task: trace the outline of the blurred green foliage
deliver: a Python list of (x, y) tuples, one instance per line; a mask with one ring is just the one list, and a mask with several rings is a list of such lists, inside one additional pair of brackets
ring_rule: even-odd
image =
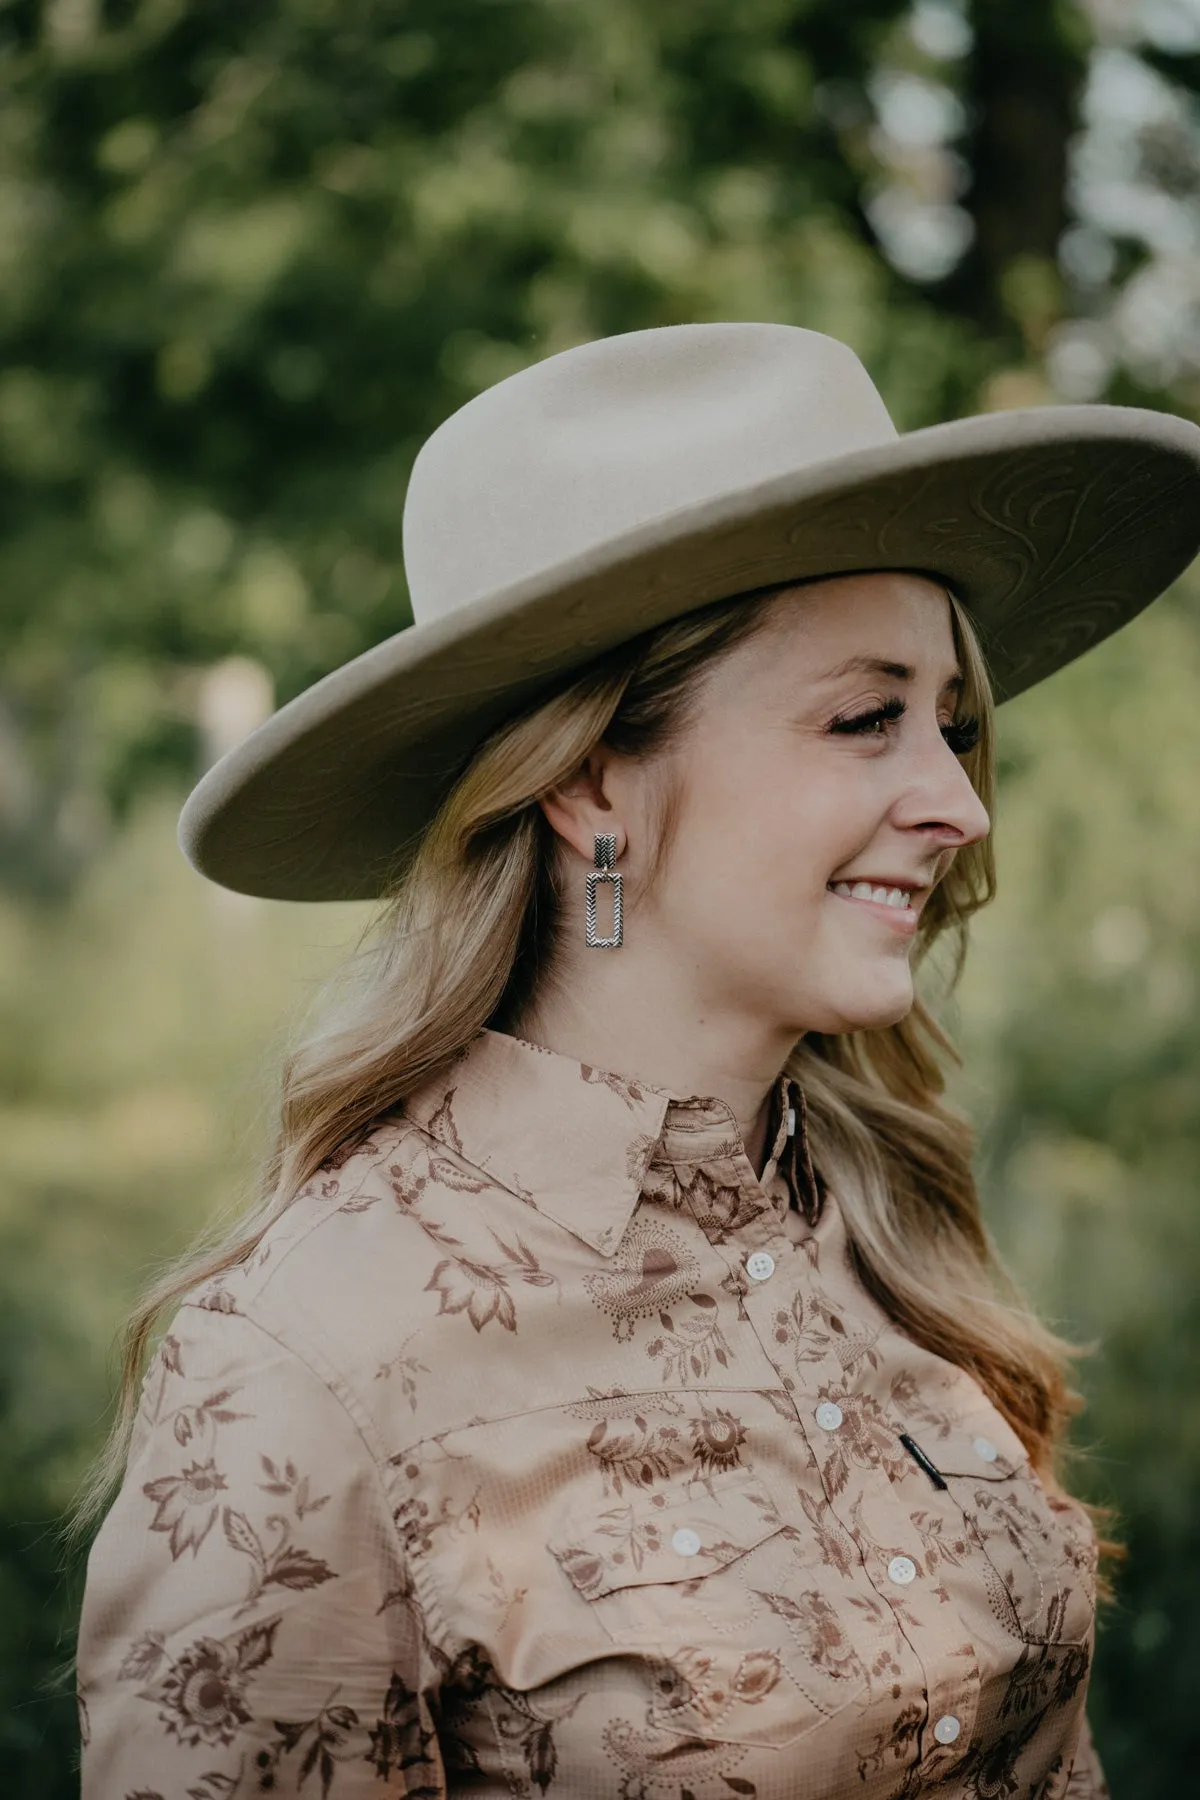
[[(116, 1328), (143, 1276), (249, 1190), (285, 1022), (363, 922), (357, 909), (267, 907), (204, 887), (173, 848), (177, 803), (200, 766), (271, 705), (407, 622), (398, 530), (407, 468), (420, 441), (454, 405), (532, 359), (596, 334), (691, 319), (770, 318), (834, 331), (864, 356), (902, 428), (982, 408), (1100, 397), (1200, 413), (1200, 305), (1188, 219), (1200, 215), (1200, 20), (1191, 1), (1017, 5), (1004, 0), (404, 0), (0, 0), (0, 1431), (0, 1751), (13, 1800), (62, 1800), (76, 1792), (74, 1705), (49, 1680), (72, 1646), (81, 1569), (58, 1570), (51, 1527), (106, 1422)], [(1200, 1150), (1198, 957), (1200, 586), (1195, 577), (1125, 632), (1001, 714), (1000, 899), (979, 921), (957, 1011), (968, 1058), (955, 1090), (979, 1124), (988, 1216), (1006, 1257), (1053, 1323), (1102, 1347), (1084, 1368), (1083, 1491), (1119, 1503), (1132, 1555), (1099, 1642), (1091, 1712), (1117, 1800), (1172, 1800), (1193, 1785), (1200, 1733), (1190, 1687), (1200, 1674), (1200, 1236), (1192, 1224)]]

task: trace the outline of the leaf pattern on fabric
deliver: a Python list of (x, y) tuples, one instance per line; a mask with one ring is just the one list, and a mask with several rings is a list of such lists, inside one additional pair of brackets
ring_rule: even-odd
[(756, 1194), (736, 1179), (736, 1168), (734, 1164), (727, 1179), (720, 1179), (720, 1170), (714, 1176), (703, 1165), (688, 1171), (686, 1180), (680, 1173), (679, 1190), (681, 1201), (689, 1207), (700, 1227), (714, 1244), (724, 1244), (747, 1224), (769, 1209), (770, 1203), (760, 1191)]
[(380, 1364), (375, 1373), (375, 1380), (387, 1380), (394, 1374), (398, 1375), (400, 1390), (413, 1413), (418, 1409), (418, 1375), (431, 1373), (430, 1367), (414, 1354), (408, 1353), (408, 1344), (416, 1334), (411, 1333), (395, 1356)]
[(189, 1549), (196, 1555), (215, 1523), (221, 1508), (216, 1496), (226, 1489), (226, 1478), (217, 1470), (213, 1458), (202, 1464), (193, 1462), (176, 1475), (162, 1477), (143, 1485), (142, 1493), (155, 1502), (155, 1515), (150, 1524), (150, 1530), (167, 1533), (171, 1557), (176, 1559)]
[(842, 1577), (848, 1577), (858, 1558), (857, 1548), (846, 1530), (832, 1513), (809, 1492), (800, 1489), (798, 1497), (813, 1543), (820, 1553), (822, 1563), (836, 1570)]
[(839, 1493), (846, 1489), (854, 1469), (880, 1470), (893, 1482), (905, 1474), (911, 1465), (907, 1452), (900, 1443), (893, 1423), (884, 1413), (880, 1403), (867, 1393), (847, 1395), (839, 1385), (823, 1383), (816, 1390), (817, 1401), (833, 1400), (841, 1407), (844, 1424), (828, 1438), (829, 1447), (824, 1467), (825, 1480), (832, 1492)]
[(438, 1775), (436, 1754), (430, 1754), (436, 1742), (435, 1730), (423, 1719), (418, 1695), (408, 1687), (400, 1675), (393, 1671), (378, 1719), (370, 1731), (370, 1748), (366, 1756), (377, 1776), (383, 1780), (395, 1774), (401, 1778), (403, 1793), (411, 1800), (440, 1800), (443, 1791)]
[(838, 1679), (865, 1679), (866, 1671), (837, 1611), (826, 1596), (811, 1589), (796, 1596), (758, 1591), (758, 1597), (773, 1612), (783, 1619), (813, 1665)]
[[(860, 1747), (856, 1751), (856, 1770), (859, 1781), (865, 1783), (870, 1775), (882, 1775), (893, 1769), (903, 1766), (917, 1748), (921, 1727), (925, 1723), (926, 1709), (918, 1703), (911, 1702), (902, 1708), (888, 1724), (877, 1731), (865, 1749)], [(906, 1784), (903, 1792), (907, 1793), (910, 1784)], [(918, 1789), (913, 1788), (914, 1800)]]
[(626, 1486), (648, 1489), (688, 1466), (689, 1456), (684, 1433), (674, 1425), (653, 1427), (639, 1414), (632, 1419), (632, 1430), (610, 1434), (608, 1420), (602, 1420), (595, 1425), (587, 1440), (587, 1451), (595, 1457), (601, 1469), (605, 1493), (621, 1494)]
[(638, 1106), (644, 1101), (646, 1094), (645, 1085), (609, 1071), (599, 1069), (586, 1064), (580, 1064), (580, 1075), (584, 1082), (602, 1086), (618, 1096), (632, 1109)]
[[(225, 1800), (251, 1793), (343, 1800), (400, 1792), (418, 1800), (533, 1800), (601, 1790), (622, 1800), (788, 1800), (915, 1800), (934, 1791), (970, 1800), (1109, 1800), (1084, 1713), (1092, 1651), (1096, 1540), (1084, 1510), (1038, 1483), (1016, 1433), (972, 1376), (903, 1336), (862, 1284), (837, 1191), (826, 1183), (817, 1218), (804, 1217), (777, 1132), (760, 1182), (720, 1100), (675, 1098), (486, 1031), (397, 1110), (328, 1160), (240, 1266), (201, 1286), (169, 1324), (147, 1371), (127, 1479), (91, 1555), (77, 1694), (85, 1800)], [(944, 1475), (940, 1489), (898, 1441), (909, 1431)], [(765, 1282), (749, 1280), (746, 1256), (767, 1248), (774, 1264)], [(950, 1745), (931, 1735), (943, 1711), (963, 1725)], [(911, 1583), (889, 1575), (897, 1555), (913, 1560)]]
[(663, 1311), (659, 1313), (660, 1334), (650, 1339), (645, 1347), (647, 1356), (661, 1363), (660, 1377), (663, 1382), (685, 1386), (710, 1378), (715, 1367), (728, 1370), (733, 1360), (733, 1350), (721, 1325), (717, 1303), (709, 1296), (699, 1292), (688, 1296), (693, 1310), (685, 1315)]
[(510, 1771), (506, 1789), (527, 1797), (535, 1787), (543, 1796), (555, 1781), (560, 1766), (555, 1728), (574, 1714), (583, 1696), (579, 1694), (553, 1705), (535, 1705), (527, 1695), (504, 1685), (476, 1645), (445, 1666), (442, 1684), (442, 1716), (447, 1762), (465, 1775), (479, 1774), (479, 1760), (472, 1741), (479, 1716), (487, 1716), (501, 1744), (519, 1752), (528, 1775), (528, 1786), (513, 1779), (510, 1757), (505, 1759)]
[(294, 1761), (288, 1775), (294, 1774), (297, 1787), (303, 1786), (310, 1775), (317, 1775), (322, 1800), (328, 1800), (339, 1766), (361, 1755), (349, 1738), (359, 1723), (356, 1709), (344, 1704), (334, 1704), (336, 1688), (315, 1718), (300, 1721), (274, 1720), (275, 1735), (254, 1758), (260, 1790), (275, 1787), (280, 1763)]
[(281, 1533), (281, 1542), (269, 1549), (246, 1516), (227, 1506), (223, 1513), (224, 1534), (230, 1548), (249, 1559), (251, 1566), (250, 1590), (234, 1617), (254, 1607), (267, 1588), (274, 1586), (299, 1591), (313, 1588), (335, 1578), (336, 1574), (324, 1561), (290, 1542), (290, 1521), (282, 1515), (270, 1514), (266, 1521), (267, 1529)]

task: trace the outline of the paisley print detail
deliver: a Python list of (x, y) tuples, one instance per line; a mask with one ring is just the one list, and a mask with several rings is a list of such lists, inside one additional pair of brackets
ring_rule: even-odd
[(699, 1723), (707, 1737), (723, 1738), (722, 1726), (734, 1708), (756, 1708), (765, 1702), (785, 1678), (781, 1657), (774, 1650), (753, 1648), (738, 1652), (735, 1659), (699, 1646), (685, 1645), (654, 1666), (655, 1718), (660, 1723), (676, 1723), (681, 1731), (691, 1736)]
[[(1096, 1541), (1085, 1511), (1038, 1484), (1017, 1435), (971, 1375), (903, 1335), (875, 1301), (853, 1259), (838, 1189), (826, 1183), (813, 1219), (787, 1203), (786, 1083), (772, 1095), (772, 1155), (760, 1181), (721, 1100), (672, 1097), (487, 1030), (357, 1142), (338, 1149), (238, 1267), (205, 1284), (176, 1312), (147, 1370), (126, 1477), (89, 1557), (77, 1679), (83, 1800), (233, 1800), (234, 1794), (356, 1800), (384, 1791), (417, 1800), (567, 1800), (587, 1792), (624, 1800), (912, 1800), (1109, 1800), (1084, 1714), (1091, 1660)], [(745, 1259), (769, 1251), (770, 1277), (750, 1282)], [(912, 1435), (945, 1485), (906, 1452), (899, 1433)], [(946, 1713), (961, 1726), (950, 1744), (933, 1737)]]
[(637, 1322), (686, 1297), (700, 1282), (700, 1268), (695, 1256), (679, 1234), (653, 1222), (637, 1222), (625, 1233), (610, 1269), (584, 1276), (584, 1284), (593, 1302), (613, 1319), (613, 1335), (620, 1341), (631, 1339)]
[(666, 1730), (640, 1728), (625, 1718), (615, 1718), (604, 1726), (601, 1736), (602, 1746), (621, 1775), (617, 1791), (620, 1800), (690, 1800), (708, 1800), (715, 1794), (739, 1794), (749, 1800), (758, 1793), (756, 1785), (747, 1779), (731, 1780), (728, 1773), (746, 1759), (746, 1749), (725, 1743), (712, 1744), (684, 1739)]
[[(473, 1171), (464, 1158), (463, 1147), (453, 1116), (452, 1104), (455, 1093), (451, 1090), (423, 1128), (433, 1141), (428, 1150), (427, 1177), (450, 1190), (474, 1194), (483, 1193), (489, 1184), (478, 1172)], [(450, 1154), (442, 1154), (439, 1146)]]

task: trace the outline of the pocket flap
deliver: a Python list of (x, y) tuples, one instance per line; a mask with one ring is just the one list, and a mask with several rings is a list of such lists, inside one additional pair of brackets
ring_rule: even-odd
[(995, 1414), (975, 1419), (963, 1419), (939, 1432), (912, 1431), (911, 1436), (941, 1474), (967, 1476), (985, 1481), (1006, 1479), (1029, 1470), (1030, 1462), (1021, 1440), (1002, 1418)]
[(735, 1478), (729, 1475), (710, 1485), (695, 1481), (671, 1490), (632, 1495), (629, 1499), (602, 1510), (574, 1514), (547, 1545), (579, 1593), (591, 1601), (621, 1588), (692, 1581), (730, 1564), (781, 1529), (781, 1521), (767, 1491), (750, 1471)]

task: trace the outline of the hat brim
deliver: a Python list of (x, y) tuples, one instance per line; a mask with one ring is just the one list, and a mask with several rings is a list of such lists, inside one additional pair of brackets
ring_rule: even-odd
[(951, 585), (979, 631), (999, 703), (1043, 680), (1134, 617), (1175, 579), (1200, 548), (1200, 428), (1170, 414), (1090, 404), (981, 415), (930, 428), (681, 510), (436, 621), (408, 627), (334, 671), (289, 702), (207, 772), (182, 809), (178, 836), (185, 855), (207, 877), (238, 892), (299, 901), (370, 899), (389, 889), (472, 751), (492, 729), (588, 662), (627, 639), (712, 601), (786, 580), (886, 569), (923, 571)]

